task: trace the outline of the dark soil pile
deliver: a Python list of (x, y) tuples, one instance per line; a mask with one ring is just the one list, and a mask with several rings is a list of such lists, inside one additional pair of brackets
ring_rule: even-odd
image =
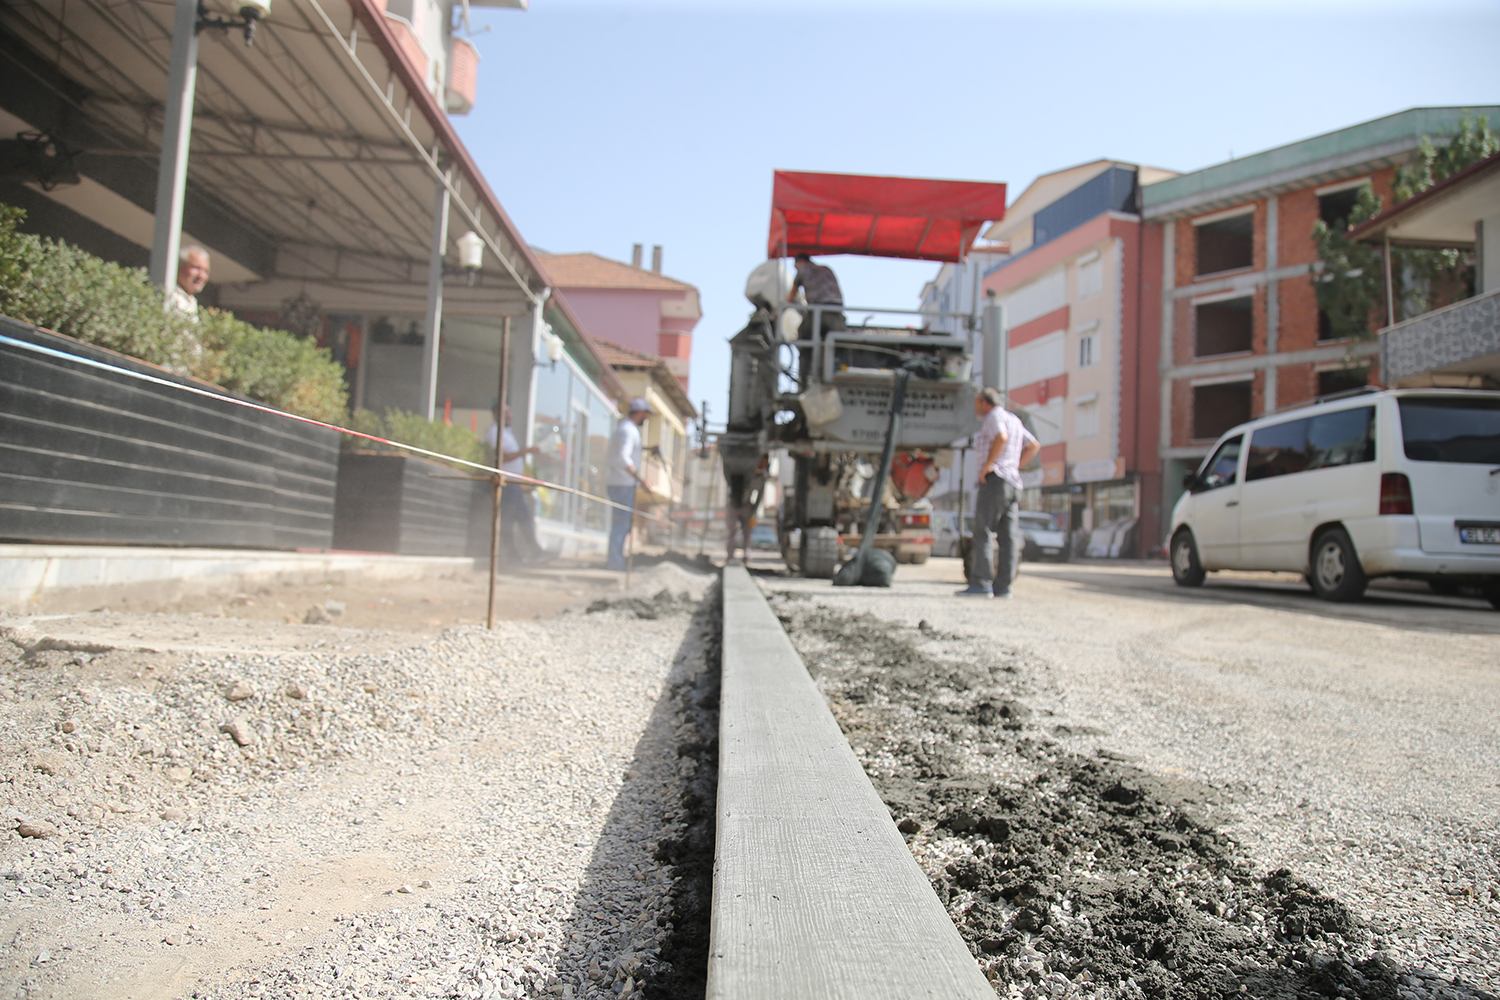
[(1049, 997), (1096, 995), (1157, 998), (1242, 997), (1494, 998), (1486, 991), (1401, 968), (1374, 949), (1370, 933), (1344, 905), (1286, 870), (1257, 872), (1215, 824), (1230, 803), (1212, 788), (1154, 777), (1103, 751), (1088, 757), (1062, 748), (1025, 703), (1028, 666), (1015, 651), (987, 649), (927, 626), (907, 630), (869, 615), (850, 616), (781, 594), (772, 603), (957, 927), (1001, 995)]

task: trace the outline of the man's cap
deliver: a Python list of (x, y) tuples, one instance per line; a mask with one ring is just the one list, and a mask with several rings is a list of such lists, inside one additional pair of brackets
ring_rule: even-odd
[(641, 397), (636, 397), (631, 400), (629, 406), (629, 412), (633, 413), (643, 411), (649, 413), (654, 413), (646, 400)]

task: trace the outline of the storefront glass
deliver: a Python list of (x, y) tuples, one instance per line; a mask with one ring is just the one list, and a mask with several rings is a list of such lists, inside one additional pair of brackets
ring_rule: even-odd
[[(571, 398), (573, 375), (567, 363), (540, 366), (537, 370), (533, 442), (540, 450), (532, 459), (533, 477), (564, 485), (571, 485), (567, 465), (568, 424), (572, 409)], [(538, 488), (538, 515), (544, 518), (567, 522), (570, 506), (566, 493)]]
[[(587, 484), (584, 488), (590, 493), (600, 496), (607, 496), (608, 446), (617, 419), (615, 410), (596, 395), (589, 393), (589, 408)], [(609, 509), (600, 503), (590, 502), (584, 511), (584, 526), (595, 530), (607, 530), (610, 518)]]
[(1136, 516), (1136, 489), (1133, 481), (1115, 484), (1095, 486), (1093, 507), (1094, 515), (1094, 526), (1098, 526)]

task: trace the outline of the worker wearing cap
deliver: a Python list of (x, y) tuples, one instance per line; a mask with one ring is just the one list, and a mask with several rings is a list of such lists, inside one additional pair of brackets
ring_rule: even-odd
[(641, 426), (653, 412), (644, 398), (631, 399), (627, 416), (621, 419), (614, 430), (609, 447), (609, 462), (606, 482), (608, 497), (614, 505), (608, 552), (608, 569), (626, 570), (624, 550), (626, 539), (630, 532), (637, 485), (644, 485), (639, 477), (642, 448)]

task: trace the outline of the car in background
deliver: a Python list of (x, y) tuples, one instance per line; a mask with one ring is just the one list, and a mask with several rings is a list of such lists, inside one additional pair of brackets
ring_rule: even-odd
[(956, 557), (961, 554), (960, 539), (959, 516), (956, 511), (943, 511), (933, 510), (931, 514), (931, 526), (933, 539), (932, 554), (937, 556)]
[(1462, 389), (1399, 389), (1351, 393), (1239, 425), (1223, 434), (1200, 467), (1183, 478), (1186, 491), (1173, 511), (1169, 548), (1173, 576), (1180, 586), (1199, 587), (1206, 572), (1222, 569), (1289, 571), (1303, 574), (1318, 597), (1333, 601), (1357, 600), (1372, 577), (1386, 576), (1425, 581), (1439, 591), (1473, 586), (1500, 609), (1500, 392)]
[(767, 523), (753, 525), (750, 532), (750, 548), (758, 550), (780, 551), (780, 545), (775, 526)]
[(1023, 541), (1022, 559), (1032, 561), (1050, 560), (1067, 561), (1069, 557), (1067, 533), (1059, 517), (1046, 512), (1022, 510), (1018, 515)]

